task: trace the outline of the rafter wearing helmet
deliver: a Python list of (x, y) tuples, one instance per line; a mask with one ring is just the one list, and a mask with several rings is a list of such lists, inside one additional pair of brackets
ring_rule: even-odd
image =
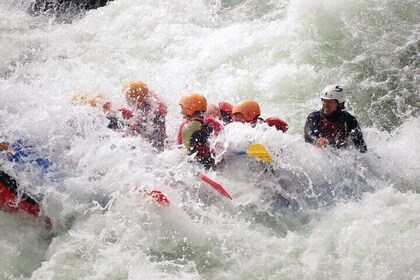
[(286, 122), (276, 117), (270, 117), (266, 119), (260, 118), (261, 110), (259, 105), (256, 101), (252, 100), (244, 100), (234, 105), (232, 109), (232, 120), (235, 122), (249, 123), (254, 126), (258, 123), (261, 122), (267, 123), (270, 126), (274, 126), (278, 130), (285, 132), (288, 130), (288, 126)]
[(179, 102), (181, 113), (184, 117), (184, 120), (179, 127), (178, 132), (178, 144), (182, 144), (186, 149), (189, 155), (194, 155), (195, 160), (203, 164), (206, 169), (215, 169), (216, 165), (210, 147), (209, 138), (218, 133), (222, 128), (221, 123), (216, 120), (211, 116), (205, 116), (204, 114), (207, 109), (207, 99), (201, 93), (190, 93), (182, 96)]
[(125, 84), (122, 90), (128, 105), (115, 111), (107, 117), (111, 120), (108, 127), (116, 130), (120, 130), (132, 135), (138, 135), (148, 140), (158, 151), (163, 151), (167, 137), (166, 132), (166, 120), (167, 108), (165, 103), (159, 98), (155, 92), (151, 91), (145, 83), (141, 81), (132, 81)]
[(345, 110), (346, 94), (344, 87), (337, 85), (329, 85), (320, 93), (322, 108), (318, 111), (311, 113), (307, 118), (304, 129), (304, 137), (306, 142), (313, 144), (318, 147), (322, 147), (331, 146), (337, 148), (342, 148), (346, 147), (350, 144), (354, 145), (359, 151), (363, 153), (367, 151), (367, 147), (364, 141), (360, 127), (356, 118)]

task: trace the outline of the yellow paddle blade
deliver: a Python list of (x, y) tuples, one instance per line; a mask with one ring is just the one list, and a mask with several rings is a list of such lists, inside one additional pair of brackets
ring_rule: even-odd
[(251, 144), (247, 150), (245, 154), (253, 156), (262, 161), (268, 162), (272, 162), (273, 161), (272, 157), (262, 144)]

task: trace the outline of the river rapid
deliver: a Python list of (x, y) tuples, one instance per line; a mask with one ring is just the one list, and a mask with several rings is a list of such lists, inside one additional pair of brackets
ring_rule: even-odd
[[(33, 166), (17, 167), (2, 156), (0, 163), (3, 170), (16, 177), (22, 188), (42, 199), (43, 212), (53, 220), (49, 231), (38, 221), (26, 216), (0, 212), (0, 279), (420, 279), (420, 2), (413, 0), (334, 0), (160, 0), (117, 0), (64, 24), (51, 16), (32, 16), (27, 13), (28, 1), (0, 0), (0, 141), (24, 139), (54, 163), (49, 172), (41, 172)], [(235, 103), (245, 98), (257, 100), (262, 108), (262, 117), (279, 116), (290, 125), (285, 135), (267, 127), (253, 129), (241, 124), (230, 124), (214, 143), (222, 167), (217, 171), (207, 171), (190, 161), (184, 150), (175, 144), (177, 129), (182, 120), (177, 100), (187, 92), (202, 92), (212, 104), (224, 101)], [(106, 129), (107, 121), (101, 109), (72, 103), (72, 95), (82, 91), (91, 97), (99, 93), (114, 104), (123, 105), (121, 88), (129, 80), (144, 80), (168, 105), (167, 125), (168, 141), (165, 151), (157, 153), (147, 141)], [(344, 85), (348, 91), (346, 107), (359, 120), (368, 148), (366, 155), (353, 150), (317, 149), (303, 141), (303, 127), (308, 114), (321, 108), (319, 93), (327, 84)], [(264, 164), (249, 156), (234, 154), (245, 149), (251, 143), (262, 143), (274, 158), (273, 164)], [(202, 172), (222, 185), (233, 198), (231, 202), (197, 177)], [(170, 200), (170, 206), (159, 205), (143, 191), (161, 190)]]

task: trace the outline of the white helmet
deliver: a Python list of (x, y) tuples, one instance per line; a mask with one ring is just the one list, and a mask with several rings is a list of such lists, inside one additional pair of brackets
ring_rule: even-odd
[(342, 86), (338, 85), (329, 85), (321, 92), (320, 97), (323, 99), (334, 99), (338, 101), (340, 103), (342, 103), (346, 101), (346, 97), (344, 88)]

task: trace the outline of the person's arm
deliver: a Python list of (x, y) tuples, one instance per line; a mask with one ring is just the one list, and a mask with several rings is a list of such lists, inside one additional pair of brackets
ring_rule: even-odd
[(310, 144), (315, 144), (318, 139), (320, 136), (320, 132), (318, 126), (318, 125), (320, 121), (318, 112), (315, 112), (310, 114), (307, 118), (304, 128), (304, 136), (305, 142), (312, 143)]
[(215, 169), (216, 167), (215, 161), (212, 155), (208, 140), (212, 132), (212, 128), (208, 125), (202, 125), (201, 129), (194, 132), (191, 137), (190, 144), (190, 154), (196, 153), (196, 160), (204, 165), (206, 169)]
[(123, 108), (117, 111), (112, 111), (108, 110), (107, 114), (107, 118), (109, 121), (109, 123), (107, 127), (111, 129), (116, 130), (122, 129), (125, 125), (125, 121), (130, 119), (134, 116), (130, 109)]
[(279, 118), (275, 117), (270, 117), (268, 118), (267, 118), (263, 121), (266, 123), (270, 126), (274, 126), (277, 130), (284, 132), (283, 133), (287, 131), (288, 130), (288, 126), (286, 122)]
[(199, 162), (203, 164), (207, 169), (215, 168), (215, 162), (211, 154), (210, 148), (208, 143), (208, 139), (212, 133), (212, 129), (209, 125), (203, 124), (198, 121), (192, 121), (184, 125), (182, 129), (182, 137), (184, 145), (187, 149), (189, 155), (196, 154), (195, 159)]
[(350, 129), (351, 127), (350, 133), (350, 137), (354, 144), (357, 149), (362, 153), (368, 152), (367, 151), (367, 147), (365, 142), (363, 138), (363, 135), (358, 122), (356, 119), (357, 118), (352, 117), (350, 120)]

